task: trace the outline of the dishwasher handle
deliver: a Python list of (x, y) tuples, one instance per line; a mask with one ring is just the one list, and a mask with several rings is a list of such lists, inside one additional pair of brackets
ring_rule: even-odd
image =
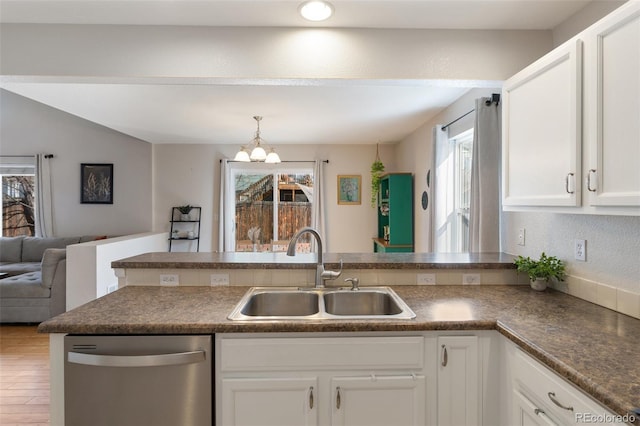
[(150, 367), (180, 365), (202, 362), (206, 359), (205, 351), (195, 351), (175, 353), (152, 355), (121, 356), (119, 355), (101, 355), (73, 352), (69, 351), (67, 359), (71, 363), (101, 367)]

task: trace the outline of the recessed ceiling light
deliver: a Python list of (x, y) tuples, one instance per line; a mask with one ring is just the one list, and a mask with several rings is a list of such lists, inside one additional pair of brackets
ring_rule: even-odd
[(299, 8), (300, 14), (306, 19), (312, 21), (322, 21), (328, 19), (333, 13), (333, 7), (330, 3), (326, 1), (316, 0), (308, 1), (301, 4)]

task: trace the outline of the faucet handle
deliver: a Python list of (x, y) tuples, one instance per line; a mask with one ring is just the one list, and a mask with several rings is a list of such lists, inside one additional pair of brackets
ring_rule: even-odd
[(352, 291), (358, 291), (359, 289), (359, 278), (347, 278), (343, 281), (347, 282), (351, 282), (352, 287), (351, 290)]
[(336, 279), (341, 275), (343, 267), (343, 261), (344, 260), (340, 259), (340, 267), (339, 271), (323, 270), (321, 276), (323, 280), (332, 280)]

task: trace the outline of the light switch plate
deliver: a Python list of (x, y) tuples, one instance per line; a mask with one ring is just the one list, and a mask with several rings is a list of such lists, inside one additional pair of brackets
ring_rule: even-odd
[(475, 274), (472, 273), (468, 274), (463, 274), (462, 279), (462, 284), (465, 285), (479, 285), (481, 282), (481, 278), (480, 274)]

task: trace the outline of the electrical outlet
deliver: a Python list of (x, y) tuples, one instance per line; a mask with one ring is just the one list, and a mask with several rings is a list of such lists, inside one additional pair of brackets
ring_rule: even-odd
[(575, 239), (574, 244), (574, 254), (575, 260), (582, 261), (586, 261), (586, 240)]
[(176, 274), (161, 274), (160, 277), (160, 285), (163, 286), (178, 286), (179, 284), (179, 276)]
[(481, 282), (481, 278), (480, 274), (463, 274), (462, 277), (462, 284), (465, 285), (479, 285)]
[(211, 274), (210, 277), (210, 285), (213, 286), (228, 286), (229, 284), (229, 274), (223, 273), (218, 273), (216, 274)]
[(521, 246), (525, 246), (525, 228), (521, 228), (519, 229), (518, 230), (518, 240), (517, 244)]
[(432, 273), (421, 273), (417, 274), (417, 284), (420, 285), (435, 285), (436, 283), (436, 275)]
[(118, 288), (118, 283), (116, 283), (109, 285), (107, 288), (107, 294), (111, 293), (117, 290)]

